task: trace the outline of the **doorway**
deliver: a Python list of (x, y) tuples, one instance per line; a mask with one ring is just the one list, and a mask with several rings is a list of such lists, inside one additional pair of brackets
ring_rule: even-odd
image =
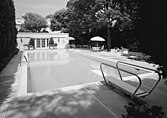
[(45, 38), (41, 39), (36, 39), (36, 48), (39, 49), (48, 48), (48, 39), (43, 39)]

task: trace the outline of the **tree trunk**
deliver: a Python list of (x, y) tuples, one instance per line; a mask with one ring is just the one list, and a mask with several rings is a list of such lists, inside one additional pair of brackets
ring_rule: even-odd
[(107, 50), (110, 51), (111, 47), (111, 40), (110, 27), (108, 23), (107, 30)]

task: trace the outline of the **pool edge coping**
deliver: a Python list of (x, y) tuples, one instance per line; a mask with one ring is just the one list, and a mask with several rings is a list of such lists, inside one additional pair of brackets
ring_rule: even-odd
[[(23, 96), (27, 94), (27, 78), (28, 80), (27, 75), (27, 62), (26, 64), (24, 61), (24, 58), (22, 58), (20, 63), (21, 63), (23, 64), (21, 64), (22, 70), (21, 72), (20, 81), (18, 93), (18, 97)], [(27, 52), (25, 51), (24, 50), (23, 55), (26, 56), (27, 59)], [(24, 62), (24, 63), (23, 63), (21, 62)]]
[[(22, 68), (21, 74), (19, 87), (18, 96), (19, 97), (27, 95), (29, 95), (29, 93), (27, 93), (27, 78), (28, 80), (27, 75), (27, 71), (28, 65), (27, 64), (29, 63), (25, 63), (24, 57), (23, 59), (22, 57), (22, 62), (21, 60), (22, 66), (21, 64)], [(101, 60), (112, 61), (110, 60), (105, 58), (96, 56), (94, 55), (83, 53), (82, 54), (96, 58), (103, 59)], [(153, 73), (148, 73), (144, 74), (140, 74), (143, 76), (151, 76), (149, 75), (155, 76), (155, 74)], [(27, 55), (27, 51), (25, 51), (24, 50), (23, 55), (25, 55), (28, 60)], [(130, 77), (131, 79), (135, 78), (133, 76), (128, 76), (128, 79)], [(116, 62), (116, 60), (114, 59), (112, 59), (113, 62)], [(23, 61), (24, 63), (22, 63)], [(126, 77), (125, 78), (126, 80)]]

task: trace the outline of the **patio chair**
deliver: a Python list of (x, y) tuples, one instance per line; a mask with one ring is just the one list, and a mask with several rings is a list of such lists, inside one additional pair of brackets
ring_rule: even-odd
[(124, 56), (128, 56), (129, 54), (129, 49), (121, 47), (121, 55)]
[(103, 51), (104, 49), (104, 45), (102, 45), (99, 50), (99, 51)]
[(127, 56), (129, 52), (129, 50), (123, 50), (122, 53), (123, 56)]
[(121, 55), (124, 56), (128, 57), (128, 59), (131, 59), (136, 60), (137, 56), (135, 56), (129, 55), (129, 50), (127, 49), (125, 50), (123, 50)]

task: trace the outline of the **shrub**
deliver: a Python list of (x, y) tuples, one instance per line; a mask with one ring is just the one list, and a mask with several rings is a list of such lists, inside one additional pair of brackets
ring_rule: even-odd
[[(15, 52), (18, 52), (17, 48), (16, 50), (17, 42), (16, 40), (17, 36), (17, 32), (15, 20), (15, 11), (14, 4), (12, 0), (0, 0), (0, 64), (1, 62), (0, 67), (0, 71), (1, 71), (12, 57), (12, 56), (16, 54)], [(5, 64), (4, 62), (5, 59)]]
[(34, 39), (32, 38), (30, 38), (29, 43), (30, 46), (31, 44), (34, 48)]
[(0, 57), (2, 58), (7, 56), (16, 48), (17, 44), (16, 40), (17, 30), (15, 24), (16, 26), (15, 19), (15, 11), (14, 4), (12, 0), (0, 0), (0, 25), (1, 23), (0, 28), (0, 55), (1, 53)]
[(53, 38), (50, 38), (49, 43), (50, 44), (54, 44), (54, 42)]
[(122, 117), (125, 118), (163, 118), (164, 114), (164, 111), (163, 113), (162, 108), (161, 106), (156, 106), (156, 105), (149, 107), (148, 105), (138, 106), (134, 105), (136, 104), (130, 103), (129, 104), (124, 106), (124, 109), (125, 107), (127, 113), (126, 115), (122, 114)]
[(145, 53), (137, 52), (129, 52), (129, 54), (127, 56), (131, 57), (129, 56), (135, 56), (136, 57), (135, 60), (144, 61), (148, 62), (149, 61), (150, 61), (151, 56), (149, 55), (143, 54)]
[(59, 44), (55, 43), (54, 46), (57, 46)]

